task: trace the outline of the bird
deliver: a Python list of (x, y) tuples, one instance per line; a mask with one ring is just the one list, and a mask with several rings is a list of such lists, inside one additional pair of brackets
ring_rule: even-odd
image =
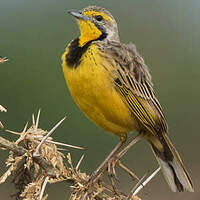
[(135, 131), (142, 135), (149, 143), (163, 174), (166, 181), (173, 192), (194, 191), (192, 181), (188, 174), (178, 153), (168, 136), (168, 125), (161, 106), (154, 92), (152, 80), (149, 70), (143, 59), (137, 51), (135, 45), (131, 43), (127, 45), (121, 42), (119, 36), (117, 22), (109, 11), (104, 8), (95, 6), (89, 6), (80, 10), (70, 10), (67, 12), (76, 18), (80, 31), (80, 36), (71, 41), (67, 46), (62, 56), (62, 67), (64, 74), (65, 80), (72, 97), (78, 106), (90, 120), (108, 132), (117, 135), (123, 144), (126, 139), (127, 132)]

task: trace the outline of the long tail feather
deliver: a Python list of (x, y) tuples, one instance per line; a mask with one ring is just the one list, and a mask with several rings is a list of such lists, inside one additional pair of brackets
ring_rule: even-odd
[(159, 142), (162, 144), (163, 148), (162, 150), (158, 149), (158, 145), (154, 145), (151, 140), (151, 146), (157, 160), (161, 167), (164, 176), (172, 191), (175, 192), (180, 192), (185, 191), (194, 192), (193, 185), (191, 180), (187, 172), (184, 167), (181, 159), (178, 153), (173, 145), (169, 139), (166, 133), (162, 133), (159, 138)]

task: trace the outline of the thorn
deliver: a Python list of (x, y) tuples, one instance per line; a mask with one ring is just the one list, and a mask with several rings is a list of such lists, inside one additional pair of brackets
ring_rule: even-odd
[(32, 123), (35, 127), (35, 117), (33, 113), (32, 116)]
[(38, 110), (38, 115), (37, 115), (35, 128), (37, 131), (39, 122), (40, 117), (41, 109)]
[(3, 112), (7, 112), (7, 109), (5, 108), (1, 105), (0, 106), (0, 111)]
[(27, 129), (28, 125), (28, 122), (26, 122), (25, 126), (22, 132), (25, 133)]
[(82, 161), (84, 157), (84, 154), (83, 154), (78, 162), (78, 164), (76, 166), (76, 170), (77, 172), (79, 168)]
[(55, 130), (59, 125), (60, 127), (60, 124), (67, 118), (65, 117), (57, 123), (46, 135), (46, 137), (45, 135), (39, 144), (36, 148), (34, 152), (33, 153), (33, 157), (37, 157), (41, 154), (39, 154), (39, 150), (41, 146), (47, 139)]
[(84, 150), (84, 148), (82, 147), (72, 145), (58, 142), (50, 140), (46, 140), (46, 142), (51, 143), (58, 145), (69, 147), (71, 148)]
[(130, 200), (132, 196), (135, 196), (133, 195), (136, 190), (137, 190), (138, 186), (142, 185), (143, 187), (142, 182), (147, 175), (147, 173), (145, 173), (141, 179), (140, 177), (140, 179), (137, 183), (132, 189), (128, 197), (127, 196), (127, 200)]
[(70, 151), (67, 149), (61, 148), (57, 148), (57, 150), (62, 151)]
[(152, 178), (155, 177), (156, 174), (160, 171), (161, 167), (160, 167), (154, 171), (142, 184), (140, 184), (138, 188), (133, 192), (132, 196), (138, 195), (137, 194), (149, 181), (151, 181)]
[(5, 62), (9, 60), (8, 59), (7, 57), (2, 57), (4, 58), (0, 57), (0, 64)]
[(40, 200), (42, 200), (43, 195), (45, 190), (45, 188), (48, 182), (49, 178), (50, 177), (46, 177), (43, 183), (41, 190), (40, 196)]
[(28, 121), (25, 125), (25, 126), (22, 132), (17, 132), (6, 129), (5, 131), (16, 135), (21, 135), (21, 134), (26, 132), (28, 125)]
[(0, 120), (0, 128), (2, 128), (3, 130), (4, 126)]
[(6, 129), (5, 131), (16, 135), (21, 135), (21, 133), (20, 133)]

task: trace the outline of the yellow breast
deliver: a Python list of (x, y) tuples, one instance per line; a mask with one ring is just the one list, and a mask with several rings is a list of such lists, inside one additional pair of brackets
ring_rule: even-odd
[(123, 101), (119, 93), (115, 90), (112, 77), (110, 74), (111, 73), (109, 63), (104, 58), (100, 56), (100, 53), (97, 47), (93, 43), (82, 56), (80, 64), (76, 67), (68, 66), (66, 62), (66, 54), (69, 52), (64, 53), (62, 58), (63, 62), (62, 65), (66, 82), (73, 98), (82, 111), (93, 121), (98, 125), (104, 129), (108, 131), (116, 134), (120, 136), (132, 130), (137, 129), (137, 124), (126, 105)]

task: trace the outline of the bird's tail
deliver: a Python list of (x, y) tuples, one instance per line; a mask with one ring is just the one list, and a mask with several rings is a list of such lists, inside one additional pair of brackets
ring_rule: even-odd
[[(168, 137), (166, 133), (163, 133), (159, 135), (159, 141), (155, 142), (158, 138), (155, 141), (155, 137), (152, 141), (151, 137), (149, 138), (148, 139), (151, 145), (153, 151), (157, 160), (161, 167), (161, 169), (166, 180), (170, 187), (173, 192), (180, 192), (185, 191), (194, 192), (193, 185), (191, 180), (187, 172), (184, 168), (182, 161), (178, 153)], [(154, 137), (156, 136), (151, 136)]]

